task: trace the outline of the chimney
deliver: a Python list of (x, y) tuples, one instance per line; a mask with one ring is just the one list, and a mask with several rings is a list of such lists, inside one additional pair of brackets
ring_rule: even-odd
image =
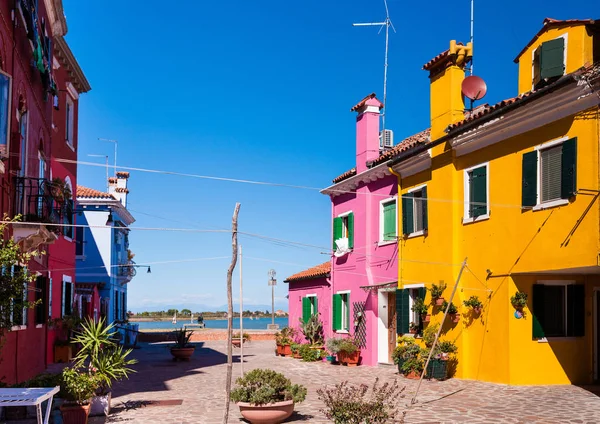
[(472, 59), (472, 47), (471, 43), (464, 45), (451, 39), (449, 49), (443, 52), (424, 65), (423, 69), (430, 72), (430, 102), (431, 140), (433, 141), (440, 138), (446, 134), (445, 130), (449, 125), (464, 119), (465, 108), (461, 88), (462, 82), (465, 77), (465, 65)]
[(383, 108), (383, 104), (377, 99), (374, 92), (364, 98), (350, 110), (358, 113), (356, 120), (356, 166), (357, 174), (367, 170), (367, 163), (374, 160), (379, 157), (380, 152), (379, 135), (379, 119), (380, 115), (379, 111)]
[(116, 172), (116, 177), (110, 177), (108, 181), (109, 183), (109, 193), (113, 195), (122, 203), (124, 207), (127, 207), (127, 195), (129, 191), (127, 187), (127, 182), (130, 175), (128, 172), (121, 172)]

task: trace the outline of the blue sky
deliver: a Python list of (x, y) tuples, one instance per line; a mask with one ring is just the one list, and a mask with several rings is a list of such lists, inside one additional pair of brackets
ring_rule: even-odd
[[(375, 28), (353, 28), (351, 23), (384, 20), (383, 0), (307, 0), (300, 2), (265, 0), (251, 2), (244, 0), (187, 2), (184, 7), (165, 7), (164, 1), (91, 1), (63, 0), (69, 28), (67, 40), (93, 88), (81, 98), (79, 122), (79, 161), (104, 161), (88, 154), (108, 155), (113, 162), (113, 145), (97, 138), (118, 139), (118, 165), (318, 187), (329, 186), (331, 179), (355, 165), (355, 120), (350, 108), (367, 93), (382, 93), (384, 38)], [(330, 244), (330, 201), (317, 191), (206, 180), (131, 171), (129, 205), (138, 227), (168, 227), (214, 229), (229, 228), (235, 202), (241, 202), (240, 230), (323, 247), (324, 249), (275, 244), (246, 236), (240, 238), (244, 254), (244, 302), (249, 306), (271, 304), (266, 272), (273, 267), (277, 272), (276, 304), (286, 306), (284, 277), (328, 259), (323, 253)], [(448, 47), (449, 40), (469, 41), (469, 1), (450, 2), (431, 0), (426, 3), (389, 0), (390, 13), (398, 33), (390, 36), (387, 127), (393, 129), (397, 140), (426, 128), (429, 120), (429, 80), (420, 66)], [(598, 8), (591, 2), (504, 0), (502, 4), (476, 1), (474, 72), (485, 79), (489, 88), (485, 101), (491, 104), (517, 93), (517, 66), (511, 61), (540, 28), (544, 18), (598, 18)], [(151, 310), (169, 306), (203, 305), (216, 306), (225, 304), (227, 259), (153, 265), (151, 275), (141, 271), (129, 285), (129, 305), (132, 310)], [(231, 255), (230, 235), (147, 231), (133, 231), (130, 238), (137, 264)], [(105, 169), (79, 165), (79, 184), (105, 190)], [(239, 277), (236, 270), (234, 282), (236, 300)], [(261, 258), (285, 263), (271, 263), (251, 258)]]

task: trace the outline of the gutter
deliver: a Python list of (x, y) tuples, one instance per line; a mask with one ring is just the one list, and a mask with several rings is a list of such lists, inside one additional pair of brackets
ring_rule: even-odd
[(554, 83), (539, 90), (534, 92), (527, 97), (523, 97), (504, 107), (495, 110), (486, 115), (465, 124), (452, 130), (447, 131), (446, 135), (429, 143), (419, 145), (413, 149), (404, 152), (386, 163), (387, 167), (392, 167), (400, 162), (417, 155), (434, 147), (443, 143), (459, 134), (493, 119), (498, 115), (502, 115), (542, 96), (577, 80), (576, 76), (573, 73), (562, 77)]

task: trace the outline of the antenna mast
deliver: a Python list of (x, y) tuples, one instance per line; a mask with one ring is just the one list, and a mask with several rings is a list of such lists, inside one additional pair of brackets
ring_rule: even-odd
[[(470, 4), (471, 4), (470, 28), (470, 41), (472, 46), (473, 46), (474, 34), (474, 0), (471, 0)], [(470, 75), (473, 75), (473, 58), (471, 57)]]
[(381, 22), (361, 23), (353, 23), (353, 26), (380, 26), (378, 33), (378, 35), (385, 26), (385, 47), (384, 70), (383, 100), (382, 127), (382, 137), (385, 137), (386, 121), (387, 93), (387, 81), (388, 59), (389, 31), (390, 25), (395, 34), (396, 31), (390, 18), (388, 9), (387, 0), (384, 0), (384, 3), (386, 11), (386, 17), (385, 21)]

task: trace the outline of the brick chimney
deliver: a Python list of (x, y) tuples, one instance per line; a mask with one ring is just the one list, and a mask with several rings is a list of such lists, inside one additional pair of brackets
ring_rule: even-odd
[(367, 163), (374, 160), (379, 157), (380, 152), (379, 137), (379, 123), (380, 111), (384, 106), (376, 97), (375, 92), (364, 98), (350, 110), (357, 113), (356, 123), (356, 166), (357, 174), (367, 170)]
[(464, 119), (465, 108), (461, 88), (462, 82), (465, 77), (465, 66), (472, 58), (472, 47), (471, 43), (464, 45), (453, 40), (450, 43), (450, 48), (435, 57), (423, 66), (423, 69), (429, 71), (430, 85), (430, 103), (431, 137), (432, 141), (440, 138), (446, 134), (445, 130), (449, 125)]
[(127, 186), (127, 182), (129, 178), (130, 174), (127, 172), (117, 172), (115, 177), (110, 177), (108, 181), (109, 183), (109, 193), (113, 195), (122, 203), (124, 207), (127, 207), (127, 196), (129, 192)]

